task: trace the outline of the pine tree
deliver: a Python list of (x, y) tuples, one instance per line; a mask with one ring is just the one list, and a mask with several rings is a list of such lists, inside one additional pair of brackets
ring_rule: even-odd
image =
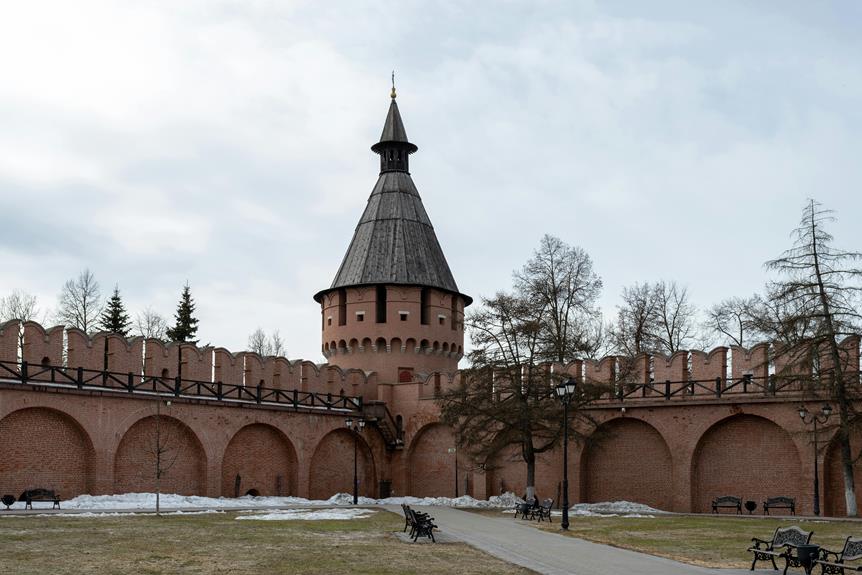
[(118, 286), (115, 286), (113, 294), (109, 299), (99, 321), (101, 329), (127, 337), (130, 330), (131, 322), (121, 298)]
[(180, 301), (175, 316), (175, 326), (165, 332), (169, 341), (178, 342), (197, 343), (198, 339), (194, 339), (198, 328), (198, 321), (193, 315), (195, 308), (195, 304), (190, 294), (190, 288), (187, 283), (183, 289)]

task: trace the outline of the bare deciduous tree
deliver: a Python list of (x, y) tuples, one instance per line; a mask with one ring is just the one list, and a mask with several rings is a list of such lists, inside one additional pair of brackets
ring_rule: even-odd
[(516, 291), (526, 300), (537, 306), (536, 314), (540, 317), (541, 327), (539, 335), (541, 353), (546, 354), (545, 360), (563, 362), (580, 355), (594, 353), (597, 346), (596, 336), (601, 333), (601, 316), (596, 304), (602, 288), (602, 281), (593, 269), (593, 263), (588, 253), (578, 246), (570, 246), (554, 236), (545, 235), (531, 258), (520, 271), (514, 274)]
[(283, 356), (285, 352), (283, 341), (278, 330), (276, 330), (268, 337), (262, 328), (258, 327), (248, 338), (248, 350), (254, 352), (263, 357), (272, 356)]
[(734, 297), (723, 300), (709, 308), (706, 312), (706, 319), (703, 328), (713, 342), (716, 336), (721, 345), (733, 345), (743, 347), (749, 347), (757, 341), (762, 335), (758, 327), (757, 316), (763, 304), (762, 299), (757, 294), (747, 298)]
[[(152, 460), (156, 489), (156, 516), (160, 515), (161, 478), (168, 473), (177, 461), (179, 454), (179, 449), (174, 443), (174, 438), (170, 428), (164, 429), (161, 419), (161, 408), (163, 400), (157, 398), (156, 402), (155, 427), (148, 441), (146, 449)], [(163, 402), (168, 407), (172, 405), (170, 401)]]
[[(523, 296), (499, 293), (492, 299), (483, 299), (482, 308), (469, 314), (466, 321), (474, 348), (469, 355), (471, 367), (464, 372), (459, 386), (444, 393), (440, 399), (442, 420), (454, 429), (459, 446), (479, 462), (487, 463), (507, 448), (516, 447), (527, 468), (527, 498), (534, 496), (536, 455), (551, 450), (562, 437), (562, 408), (553, 395), (553, 388), (562, 374), (553, 375), (543, 360), (551, 350), (544, 349), (542, 318), (533, 302)], [(570, 421), (570, 435), (576, 439), (583, 436), (584, 423), (591, 423), (591, 419), (577, 408), (593, 398), (587, 385), (582, 383), (580, 393), (570, 408), (574, 416)]]
[(659, 281), (654, 284), (649, 283), (637, 284), (623, 289), (623, 303), (618, 308), (616, 323), (611, 328), (611, 338), (614, 350), (618, 353), (626, 356), (633, 357), (641, 353), (659, 353), (672, 354), (693, 345), (695, 341), (695, 309), (689, 302), (687, 289), (679, 286), (674, 282)]
[(633, 357), (641, 353), (648, 353), (658, 351), (660, 344), (658, 334), (658, 325), (659, 317), (654, 287), (648, 283), (634, 285), (623, 289), (622, 297), (623, 303), (618, 308), (616, 321), (611, 327), (610, 335), (615, 352), (627, 356)]
[(11, 294), (0, 299), (0, 323), (11, 320), (16, 319), (23, 321), (28, 321), (35, 320), (39, 312), (36, 296), (19, 290), (14, 290)]
[(96, 329), (98, 320), (102, 310), (102, 302), (99, 284), (94, 275), (89, 269), (85, 269), (75, 278), (68, 280), (63, 287), (59, 299), (59, 307), (57, 313), (57, 320), (68, 327), (75, 327), (89, 334)]
[(166, 319), (148, 306), (141, 312), (137, 314), (134, 327), (136, 334), (142, 337), (156, 339), (165, 341), (167, 326)]
[(694, 344), (696, 327), (695, 318), (696, 311), (693, 305), (689, 302), (687, 288), (681, 287), (674, 282), (659, 281), (653, 288), (656, 301), (656, 308), (658, 324), (657, 338), (663, 352), (670, 355), (678, 351), (687, 349)]

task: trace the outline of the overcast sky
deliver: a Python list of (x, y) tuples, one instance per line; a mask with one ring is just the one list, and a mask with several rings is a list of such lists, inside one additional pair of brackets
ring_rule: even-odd
[(413, 175), (460, 289), (478, 299), (511, 284), (511, 272), (526, 260), (545, 232), (587, 249), (604, 281), (603, 308), (612, 315), (623, 285), (666, 278), (687, 286), (698, 306), (759, 290), (766, 278), (761, 264), (784, 250), (807, 196), (838, 212), (833, 231), (839, 246), (862, 251), (862, 105), (862, 3), (854, 2), (388, 2), (44, 2), (6, 2), (0, 21), (0, 296), (19, 288), (37, 295), (42, 309), (54, 308), (61, 283), (89, 266), (107, 291), (117, 282), (132, 313), (150, 305), (170, 317), (186, 280), (198, 304), (200, 340), (240, 351), (255, 328), (280, 329), (290, 356), (320, 360), (320, 311), (311, 296), (331, 283), (378, 173), (378, 161), (368, 148), (379, 136), (387, 109), (390, 71), (396, 69), (399, 104), (410, 139), (420, 147), (410, 163)]

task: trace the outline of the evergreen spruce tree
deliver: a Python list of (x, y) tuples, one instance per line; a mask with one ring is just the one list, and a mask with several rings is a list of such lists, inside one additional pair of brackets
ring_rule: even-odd
[(113, 294), (109, 299), (99, 321), (100, 328), (106, 331), (119, 334), (124, 337), (128, 336), (131, 323), (121, 298), (118, 286), (115, 286)]
[(196, 334), (198, 321), (193, 315), (195, 308), (195, 304), (190, 294), (190, 288), (187, 283), (183, 289), (180, 301), (175, 316), (175, 326), (166, 331), (166, 335), (169, 340), (174, 342), (197, 343), (198, 340), (193, 338)]

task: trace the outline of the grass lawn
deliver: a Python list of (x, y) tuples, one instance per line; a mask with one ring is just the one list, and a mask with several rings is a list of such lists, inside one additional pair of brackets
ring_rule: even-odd
[(0, 572), (21, 575), (60, 573), (106, 575), (117, 573), (153, 574), (326, 574), (449, 573), (478, 574), (483, 573), (526, 574), (530, 571), (513, 566), (463, 544), (406, 544), (396, 539), (391, 533), (403, 529), (403, 519), (394, 514), (380, 510), (367, 519), (320, 521), (237, 521), (237, 513), (151, 516), (77, 517), (68, 516), (16, 517), (0, 515)]
[[(750, 546), (752, 536), (769, 539), (777, 526), (797, 525), (807, 531), (814, 531), (812, 542), (839, 552), (847, 535), (862, 537), (862, 522), (831, 520), (777, 520), (768, 518), (702, 515), (698, 516), (657, 516), (653, 518), (591, 517), (570, 517), (569, 535), (591, 541), (647, 553), (701, 566), (721, 568), (750, 568), (752, 555), (744, 551)], [(552, 525), (543, 522), (539, 528), (560, 533), (560, 516), (554, 516)], [(515, 520), (512, 515), (483, 509), (482, 514)]]

